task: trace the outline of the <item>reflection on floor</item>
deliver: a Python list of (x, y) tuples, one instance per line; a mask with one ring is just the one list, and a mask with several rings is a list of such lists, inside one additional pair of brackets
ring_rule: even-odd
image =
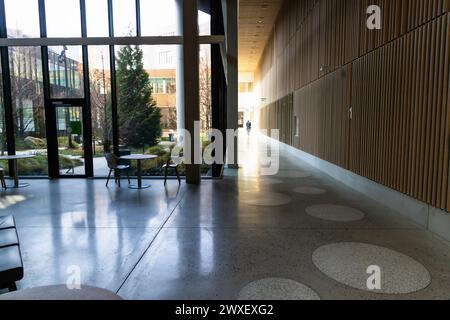
[[(228, 171), (228, 177), (221, 181), (205, 180), (199, 188), (170, 181), (165, 190), (162, 181), (152, 181), (152, 188), (140, 191), (113, 187), (105, 188), (103, 180), (30, 180), (31, 188), (3, 191), (0, 200), (0, 214), (15, 214), (23, 250), (25, 278), (18, 284), (19, 288), (66, 283), (69, 266), (80, 267), (82, 283), (109, 289), (128, 299), (242, 299), (277, 298), (306, 299), (413, 299), (450, 298), (450, 245), (418, 227), (380, 204), (372, 201), (303, 163), (281, 156), (279, 174), (271, 177), (258, 177), (259, 168), (257, 164), (265, 149), (255, 136), (241, 138), (240, 152), (244, 165), (238, 171)], [(367, 287), (375, 265), (381, 272), (380, 289)]]

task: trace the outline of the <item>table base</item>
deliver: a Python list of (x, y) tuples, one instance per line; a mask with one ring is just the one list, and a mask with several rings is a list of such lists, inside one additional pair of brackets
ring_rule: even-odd
[(128, 188), (133, 189), (146, 189), (151, 187), (151, 185), (144, 184), (140, 187), (137, 185), (131, 184), (133, 185), (129, 185)]
[(14, 185), (15, 184), (9, 185), (7, 185), (7, 189), (12, 189), (25, 188), (30, 186), (30, 184), (28, 183), (19, 183), (18, 186)]

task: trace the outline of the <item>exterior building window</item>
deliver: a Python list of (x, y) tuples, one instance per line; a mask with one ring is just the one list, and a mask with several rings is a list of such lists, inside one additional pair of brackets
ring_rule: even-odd
[(173, 61), (174, 56), (173, 51), (164, 51), (159, 53), (159, 63), (162, 65), (170, 64), (174, 62)]
[(16, 152), (19, 154), (32, 154), (36, 156), (33, 160), (24, 160), (19, 163), (19, 168), (22, 175), (36, 175), (40, 176), (47, 175), (48, 170), (47, 155), (46, 125), (44, 107), (43, 86), (42, 71), (37, 71), (42, 68), (41, 52), (39, 47), (9, 47), (9, 54), (11, 91), (13, 106), (14, 129)]
[(253, 92), (253, 83), (251, 82), (240, 82), (239, 85), (239, 91), (240, 93), (244, 93)]

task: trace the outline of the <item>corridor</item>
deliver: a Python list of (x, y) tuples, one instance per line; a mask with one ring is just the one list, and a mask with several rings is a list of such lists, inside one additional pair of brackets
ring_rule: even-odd
[[(66, 282), (68, 268), (75, 265), (81, 270), (81, 283), (109, 289), (128, 299), (448, 299), (450, 283), (450, 247), (448, 243), (408, 221), (399, 214), (373, 201), (304, 163), (281, 154), (279, 173), (274, 176), (258, 176), (259, 162), (266, 148), (262, 138), (255, 133), (250, 137), (241, 134), (239, 147), (242, 166), (239, 170), (226, 170), (224, 181), (204, 180), (200, 186), (179, 185), (171, 180), (165, 189), (160, 180), (151, 181), (152, 189), (138, 191), (112, 186), (105, 188), (103, 180), (31, 180), (31, 188), (5, 191), (0, 210), (0, 214), (15, 214), (23, 252), (25, 276), (18, 284), (19, 289)], [(373, 266), (380, 267), (380, 289), (368, 289), (368, 280), (373, 272)]]
[[(308, 165), (281, 155), (279, 173), (274, 176), (258, 176), (261, 157), (265, 155), (267, 144), (262, 136), (241, 134), (239, 151), (242, 167), (238, 170), (227, 170), (225, 182), (206, 181), (199, 187), (188, 190), (150, 248), (119, 292), (123, 297), (145, 299), (435, 299), (448, 299), (450, 295), (450, 248), (449, 244), (417, 226), (397, 213), (367, 198)], [(379, 266), (381, 273), (381, 289), (368, 290), (368, 268), (372, 266)]]

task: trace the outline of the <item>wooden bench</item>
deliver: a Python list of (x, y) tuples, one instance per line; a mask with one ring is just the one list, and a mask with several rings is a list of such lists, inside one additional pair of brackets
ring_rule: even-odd
[(10, 216), (0, 216), (0, 289), (8, 288), (11, 291), (17, 291), (16, 282), (22, 279), (24, 274), (22, 257), (21, 256), (20, 245), (17, 232), (14, 217), (9, 215)]

